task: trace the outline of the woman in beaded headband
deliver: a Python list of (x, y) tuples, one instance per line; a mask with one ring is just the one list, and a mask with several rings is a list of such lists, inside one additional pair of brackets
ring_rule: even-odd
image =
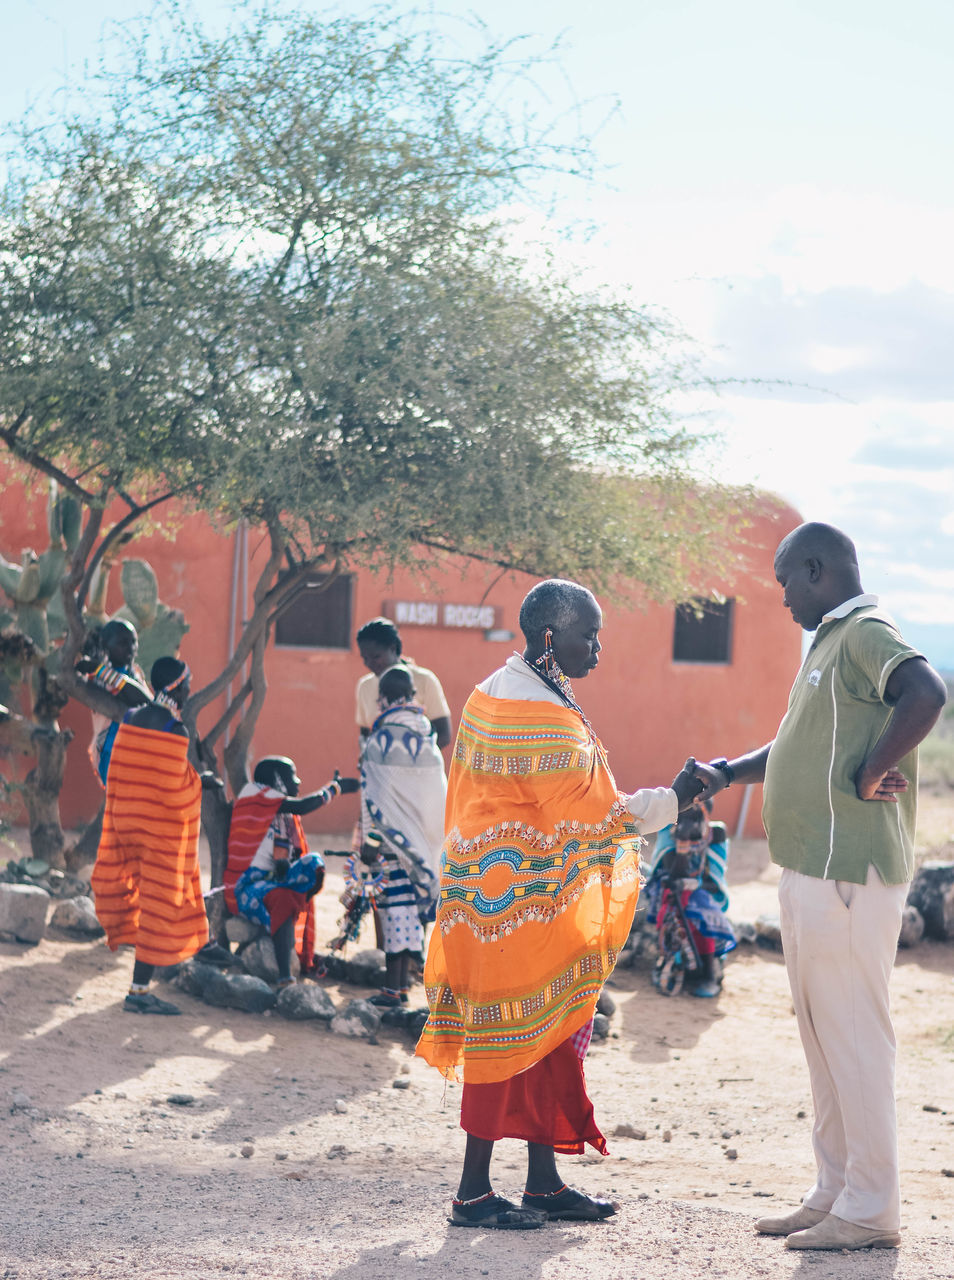
[(156, 660), (151, 669), (150, 680), (155, 693), (154, 702), (178, 716), (189, 694), (191, 673), (189, 668), (185, 662), (167, 655)]

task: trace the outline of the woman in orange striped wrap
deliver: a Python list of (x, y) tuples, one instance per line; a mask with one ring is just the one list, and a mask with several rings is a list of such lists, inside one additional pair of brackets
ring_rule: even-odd
[(200, 778), (188, 760), (189, 736), (179, 714), (189, 691), (189, 670), (184, 662), (167, 656), (154, 663), (150, 677), (156, 700), (130, 713), (117, 731), (110, 762), (103, 829), (91, 882), (97, 913), (112, 951), (125, 944), (135, 946), (133, 980), (123, 1008), (138, 1013), (179, 1014), (178, 1007), (149, 993), (148, 985), (157, 966), (169, 966), (195, 954), (208, 940), (208, 924), (200, 885), (198, 855), (201, 796)]
[[(615, 1213), (617, 1205), (566, 1187), (557, 1171), (554, 1152), (581, 1153), (586, 1142), (605, 1152), (582, 1071), (597, 999), (629, 932), (639, 890), (639, 851), (643, 835), (670, 823), (702, 788), (687, 765), (671, 785), (627, 794), (618, 791), (601, 744), (577, 704), (569, 681), (586, 677), (599, 664), (601, 612), (591, 592), (575, 583), (550, 579), (532, 588), (519, 613), (527, 648), (477, 687), (464, 708), (449, 777), (439, 904), (425, 970), (429, 1017), (416, 1052), (449, 1077), (463, 1079), (461, 1123), (467, 1134), (463, 1171), (449, 1221), (463, 1227), (534, 1228), (551, 1219), (598, 1220)], [(508, 1136), (528, 1143), (528, 1170), (521, 1206), (493, 1192), (489, 1171), (494, 1142)]]

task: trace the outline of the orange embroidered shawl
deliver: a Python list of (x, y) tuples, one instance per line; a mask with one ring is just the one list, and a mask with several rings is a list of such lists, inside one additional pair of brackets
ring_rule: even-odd
[(425, 979), (430, 1014), (416, 1052), (449, 1077), (475, 1083), (506, 1080), (537, 1062), (591, 1019), (599, 993), (628, 935), (638, 897), (640, 836), (609, 769), (604, 749), (577, 712), (548, 702), (498, 699), (475, 690), (464, 708), (449, 778), (446, 826), (437, 921), (428, 952)]

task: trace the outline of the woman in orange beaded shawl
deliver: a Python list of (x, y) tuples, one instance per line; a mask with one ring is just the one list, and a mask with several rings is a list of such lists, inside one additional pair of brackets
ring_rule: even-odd
[[(702, 785), (684, 770), (672, 786), (625, 794), (618, 790), (601, 744), (575, 701), (570, 680), (584, 678), (599, 664), (601, 613), (592, 593), (575, 583), (549, 579), (533, 588), (521, 606), (520, 623), (528, 646), (475, 689), (464, 709), (450, 772), (440, 898), (424, 976), (430, 1013), (416, 1052), (449, 1077), (463, 1079), (461, 1123), (467, 1134), (464, 1167), (450, 1221), (462, 1226), (531, 1228), (553, 1218), (596, 1220), (616, 1212), (613, 1204), (565, 1187), (556, 1169), (554, 1152), (581, 1153), (585, 1143), (606, 1151), (585, 1087), (583, 1065), (597, 999), (629, 932), (638, 895), (641, 836), (670, 822)], [(505, 1200), (491, 1189), (489, 1169), (494, 1141), (505, 1136), (528, 1141), (528, 1174), (521, 1207)]]

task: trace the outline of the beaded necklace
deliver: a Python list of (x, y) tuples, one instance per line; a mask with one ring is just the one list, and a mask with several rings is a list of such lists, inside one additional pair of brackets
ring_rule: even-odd
[(522, 655), (518, 655), (528, 668), (558, 694), (565, 704), (579, 715), (586, 726), (591, 736), (595, 736), (593, 729), (584, 712), (575, 699), (570, 681), (560, 668), (552, 654), (545, 653), (536, 663), (541, 663), (548, 659), (549, 671), (545, 671)]

